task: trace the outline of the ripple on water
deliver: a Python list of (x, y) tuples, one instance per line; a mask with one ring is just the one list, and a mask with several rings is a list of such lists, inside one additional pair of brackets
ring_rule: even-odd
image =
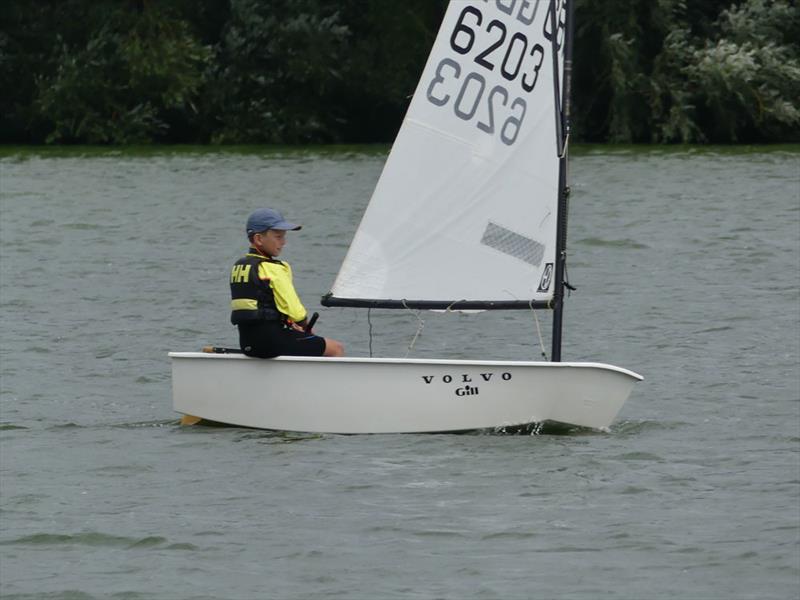
[(656, 454), (648, 452), (631, 452), (613, 456), (614, 459), (625, 461), (635, 461), (658, 462), (664, 462), (664, 459), (660, 456)]
[[(96, 596), (77, 590), (65, 590), (61, 591), (28, 593), (8, 594), (3, 595), (4, 600), (97, 600)], [(110, 598), (117, 598), (121, 600), (136, 600), (142, 596), (137, 595), (131, 596), (127, 595), (113, 594)]]
[(141, 421), (126, 423), (120, 423), (111, 425), (111, 427), (117, 428), (128, 429), (151, 428), (157, 428), (172, 427), (176, 426), (176, 419), (169, 419), (167, 420)]
[(585, 245), (595, 247), (600, 247), (626, 249), (649, 249), (648, 245), (628, 239), (609, 240), (600, 238), (589, 237), (577, 241), (575, 245)]
[(27, 427), (13, 424), (11, 423), (0, 423), (0, 431), (23, 430), (28, 429)]
[(542, 534), (535, 532), (516, 529), (511, 530), (486, 534), (481, 537), (482, 541), (498, 540), (501, 541), (528, 540)]
[(62, 228), (66, 229), (82, 231), (83, 230), (95, 230), (103, 228), (101, 225), (90, 223), (66, 223), (62, 225)]
[(53, 351), (49, 348), (40, 346), (30, 346), (23, 351), (38, 354), (49, 354)]
[(677, 421), (629, 420), (624, 420), (613, 425), (611, 431), (615, 434), (621, 436), (636, 436), (642, 433), (653, 431), (672, 430), (682, 428), (691, 424), (687, 422)]
[(166, 550), (199, 550), (197, 546), (185, 542), (171, 543), (166, 538), (159, 536), (148, 536), (140, 538), (113, 535), (96, 532), (86, 532), (75, 534), (38, 533), (9, 540), (0, 541), (0, 545), (9, 546), (76, 546), (99, 547), (109, 547), (130, 549), (141, 548), (158, 548)]
[(152, 472), (154, 469), (151, 465), (143, 464), (127, 464), (125, 465), (113, 465), (90, 469), (90, 471), (102, 476), (115, 477), (127, 477), (136, 474), (148, 472)]

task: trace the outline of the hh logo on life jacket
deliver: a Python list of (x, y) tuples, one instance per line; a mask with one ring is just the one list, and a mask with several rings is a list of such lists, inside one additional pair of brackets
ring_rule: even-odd
[(546, 263), (537, 291), (538, 292), (545, 292), (549, 290), (551, 283), (552, 279), (553, 267), (553, 263)]
[(248, 264), (244, 265), (238, 264), (233, 267), (231, 274), (231, 283), (239, 283), (246, 282), (249, 277), (249, 273), (252, 265)]

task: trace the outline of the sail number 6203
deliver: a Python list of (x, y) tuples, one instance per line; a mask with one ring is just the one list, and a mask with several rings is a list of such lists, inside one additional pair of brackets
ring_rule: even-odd
[[(489, 134), (495, 133), (495, 112), (498, 107), (507, 108), (509, 99), (508, 91), (502, 85), (496, 85), (486, 94), (486, 80), (479, 72), (469, 72), (461, 82), (460, 89), (453, 104), (453, 110), (456, 116), (465, 121), (470, 121), (478, 114), (479, 108), (483, 106), (476, 124), (479, 129)], [(451, 94), (444, 92), (444, 83), (450, 78), (459, 82), (462, 71), (460, 64), (451, 58), (444, 58), (440, 62), (428, 87), (426, 95), (429, 101), (437, 106), (444, 106), (451, 100)], [(516, 141), (527, 107), (525, 100), (518, 97), (511, 102), (510, 109), (511, 114), (506, 118), (500, 129), (500, 138), (503, 143), (510, 146)], [(486, 100), (483, 104), (484, 93)]]
[[(520, 96), (512, 97), (509, 90), (516, 81), (525, 95), (531, 93), (539, 80), (539, 75), (545, 59), (545, 49), (540, 43), (530, 45), (526, 34), (518, 31), (509, 36), (506, 24), (498, 19), (489, 20), (484, 26), (484, 15), (479, 8), (468, 4), (461, 12), (450, 35), (450, 48), (459, 56), (473, 55), (474, 70), (463, 73), (464, 60), (446, 56), (438, 64), (427, 89), (426, 98), (436, 106), (442, 107), (452, 102), (452, 108), (456, 117), (465, 121), (474, 121), (477, 128), (490, 135), (499, 130), (500, 141), (509, 146), (516, 142), (527, 108), (526, 100)], [(533, 22), (538, 6), (525, 2), (523, 8), (534, 6), (533, 14), (525, 15), (521, 12), (516, 18), (527, 27)], [(483, 73), (495, 72), (497, 66), (504, 81), (492, 86), (488, 84)], [(497, 3), (501, 11), (511, 16), (509, 5)], [(502, 124), (496, 128), (495, 115)], [(548, 37), (546, 29), (543, 36)]]

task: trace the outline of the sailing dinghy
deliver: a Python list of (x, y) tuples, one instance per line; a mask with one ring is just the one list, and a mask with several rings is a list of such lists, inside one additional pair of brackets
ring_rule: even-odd
[(452, 0), (392, 150), (330, 293), (321, 299), (324, 306), (444, 310), (553, 309), (552, 362), (362, 358), (281, 357), (265, 360), (227, 353), (171, 352), (174, 409), (182, 414), (234, 425), (288, 431), (346, 433), (435, 432), (498, 428), (551, 421), (594, 428), (608, 428), (641, 377), (630, 370), (599, 363), (561, 362), (561, 337), (566, 259), (567, 165), (572, 26), (572, 0)]

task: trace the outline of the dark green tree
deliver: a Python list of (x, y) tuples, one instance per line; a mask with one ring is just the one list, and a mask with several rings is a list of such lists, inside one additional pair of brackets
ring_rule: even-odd
[(97, 143), (141, 143), (164, 137), (169, 127), (167, 117), (170, 111), (194, 110), (193, 102), (202, 83), (202, 76), (210, 55), (210, 50), (200, 44), (184, 21), (159, 7), (135, 3), (124, 4), (106, 5), (104, 11), (94, 8), (95, 24), (84, 43), (71, 43), (58, 36), (55, 49), (55, 72), (36, 77), (35, 107), (43, 118), (52, 124), (46, 141)]
[[(447, 6), (447, 0), (5, 0), (0, 7), (0, 142), (102, 143), (163, 142), (279, 143), (392, 141), (404, 114)], [(574, 139), (601, 142), (745, 142), (800, 141), (800, 45), (800, 9), (793, 0), (575, 0), (577, 21), (573, 85)]]
[(346, 107), (346, 119), (342, 130), (345, 140), (357, 142), (384, 142), (394, 139), (416, 87), (447, 6), (447, 0), (406, 0), (402, 2), (350, 0), (340, 0), (342, 20), (347, 23), (352, 33), (348, 47), (345, 75), (346, 82), (337, 101)]
[[(9, 93), (3, 100), (3, 119), (0, 123), (0, 130), (13, 139), (19, 140), (76, 143), (126, 143), (168, 139), (170, 122), (178, 114), (195, 112), (194, 104), (211, 51), (198, 41), (188, 24), (168, 4), (139, 1), (79, 0), (28, 2), (12, 0), (3, 10), (3, 28), (0, 37), (0, 77)], [(27, 136), (19, 128), (22, 123)]]
[[(716, 142), (800, 140), (800, 39), (800, 8), (788, 0), (747, 0), (721, 12), (714, 24), (716, 35), (711, 39), (702, 40), (689, 37), (687, 31), (678, 31), (667, 38), (665, 54), (674, 53), (682, 65), (677, 78), (673, 70), (672, 85), (683, 85), (695, 111), (687, 116), (701, 133), (693, 138), (679, 137), (678, 141), (709, 141)], [(660, 138), (671, 142), (674, 138), (668, 128)]]
[(800, 95), (800, 8), (789, 0), (693, 0), (635, 0), (599, 2), (576, 0), (577, 26), (575, 45), (575, 121), (577, 138), (592, 141), (633, 142), (763, 142), (800, 139), (800, 119), (796, 100)]
[(335, 3), (318, 0), (275, 0), (268, 2), (253, 0), (232, 0), (230, 20), (225, 28), (216, 53), (216, 65), (209, 77), (211, 103), (219, 122), (213, 137), (217, 142), (248, 142), (293, 143), (336, 140), (338, 127), (342, 119), (343, 107), (331, 101), (343, 83), (342, 71), (351, 30), (341, 22)]
[(218, 45), (211, 95), (219, 124), (213, 139), (222, 142), (240, 141), (293, 143), (313, 141), (384, 142), (393, 139), (415, 87), (444, 11), (446, 0), (370, 0), (274, 0), (267, 2), (256, 0), (231, 0), (231, 18)]

